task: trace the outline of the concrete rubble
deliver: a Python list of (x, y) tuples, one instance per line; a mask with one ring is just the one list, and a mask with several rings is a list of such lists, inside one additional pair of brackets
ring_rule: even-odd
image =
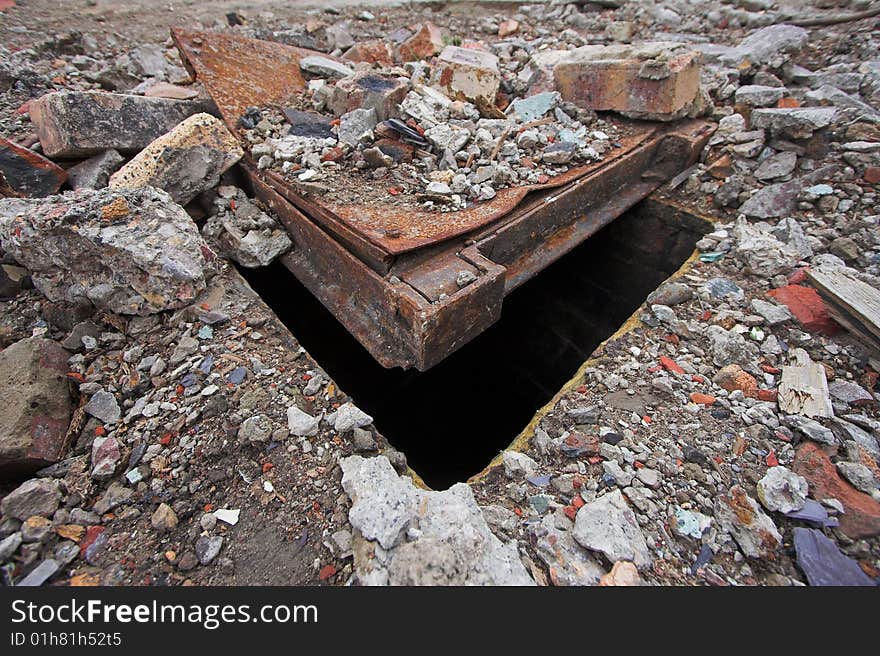
[(469, 487), (461, 482), (442, 492), (426, 492), (415, 487), (411, 480), (399, 477), (385, 456), (366, 459), (359, 456), (351, 456), (341, 461), (343, 487), (353, 502), (349, 516), (355, 531), (355, 573), (361, 583), (367, 585), (534, 585), (518, 556), (515, 542), (504, 544), (490, 531)]
[[(112, 15), (113, 40), (84, 24), (52, 34), (32, 28), (26, 4), (3, 14), (0, 71), (0, 393), (0, 578), (4, 585), (293, 585), (876, 585), (880, 577), (880, 355), (834, 319), (808, 272), (841, 269), (874, 290), (880, 287), (880, 129), (880, 72), (876, 18), (800, 28), (801, 11), (789, 2), (540, 3), (433, 13), (429, 24), (413, 7), (389, 7), (381, 21), (359, 7), (311, 11), (288, 3), (217, 29), (318, 51), (300, 61), (308, 91), (290, 107), (250, 107), (238, 126), (223, 125), (200, 83), (189, 79), (155, 14), (131, 36)], [(276, 213), (256, 199), (239, 174), (241, 157), (305, 190), (344, 205), (363, 199), (442, 213), (475, 207), (511, 187), (546, 184), (553, 177), (611, 157), (629, 132), (622, 117), (673, 122), (698, 115), (718, 125), (695, 166), (655, 193), (701, 224), (694, 257), (649, 296), (622, 330), (609, 337), (509, 446), (472, 478), (443, 490), (426, 490), (406, 458), (381, 432), (384, 415), (341, 388), (242, 278), (235, 265), (271, 277), (277, 259), (296, 257), (298, 248)], [(205, 25), (223, 16), (205, 6)], [(839, 2), (855, 12), (866, 2)]]

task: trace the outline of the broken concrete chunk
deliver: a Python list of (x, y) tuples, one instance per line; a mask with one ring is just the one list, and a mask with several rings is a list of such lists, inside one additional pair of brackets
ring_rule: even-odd
[(0, 172), (8, 185), (20, 196), (31, 197), (43, 197), (57, 192), (67, 178), (67, 174), (63, 169), (39, 154), (4, 138), (0, 137)]
[(378, 121), (383, 121), (400, 115), (399, 106), (409, 91), (410, 86), (408, 81), (404, 78), (381, 75), (369, 72), (356, 74), (338, 81), (334, 87), (328, 106), (336, 115), (342, 115), (356, 109), (374, 109)]
[(505, 112), (510, 116), (514, 117), (521, 123), (527, 123), (541, 118), (554, 109), (560, 101), (560, 96), (558, 92), (545, 92), (523, 98), (515, 99)]
[(547, 515), (540, 525), (534, 526), (529, 530), (536, 540), (536, 549), (539, 557), (547, 567), (551, 583), (557, 586), (579, 586), (596, 585), (605, 573), (604, 569), (589, 552), (581, 547), (574, 539), (571, 531), (559, 526), (565, 522), (570, 530), (571, 524), (567, 518), (560, 519), (557, 515)]
[(553, 68), (556, 87), (563, 99), (589, 109), (615, 111), (642, 118), (657, 120), (672, 120), (681, 117), (697, 99), (700, 91), (700, 53), (688, 50), (677, 43), (655, 42), (637, 46), (615, 45), (606, 46), (588, 45), (572, 50)]
[(74, 190), (87, 189), (101, 189), (107, 187), (111, 176), (122, 164), (125, 160), (119, 152), (113, 149), (109, 149), (74, 166), (67, 170), (69, 186)]
[(832, 108), (799, 107), (801, 108), (765, 108), (755, 109), (751, 114), (751, 128), (756, 129), (768, 129), (773, 137), (785, 137), (793, 139), (805, 139), (811, 137), (814, 132), (832, 124), (838, 111)]
[(782, 98), (785, 92), (785, 88), (756, 85), (745, 85), (738, 88), (735, 93), (735, 100), (737, 104), (743, 104), (755, 107), (765, 107), (774, 106), (778, 100)]
[(722, 529), (731, 534), (738, 544), (744, 555), (754, 558), (774, 558), (776, 550), (782, 545), (782, 538), (774, 523), (761, 509), (755, 500), (750, 497), (742, 487), (737, 485), (718, 497), (715, 504), (715, 517)]
[(800, 510), (806, 502), (808, 491), (807, 480), (780, 465), (768, 469), (765, 475), (757, 484), (757, 495), (763, 506), (769, 510), (784, 513), (788, 513)]
[(511, 450), (503, 451), (502, 460), (505, 473), (508, 477), (514, 478), (533, 475), (537, 470), (539, 465), (533, 459), (526, 454)]
[(316, 435), (320, 426), (321, 416), (316, 417), (308, 414), (295, 405), (291, 405), (287, 410), (287, 414), (288, 428), (291, 434), (298, 437), (308, 437)]
[(170, 130), (184, 119), (202, 110), (200, 104), (193, 102), (98, 92), (52, 92), (30, 103), (29, 113), (44, 151), (48, 157), (80, 157), (92, 155), (108, 149), (130, 152), (141, 150), (154, 140)]
[(208, 114), (202, 113), (189, 117), (169, 132), (155, 140), (112, 176), (108, 185), (114, 189), (130, 189), (152, 186), (166, 191), (176, 203), (184, 205), (200, 193), (217, 185), (220, 175), (238, 161), (243, 155), (243, 151), (235, 138), (220, 120)]
[(515, 541), (504, 544), (491, 532), (469, 486), (461, 482), (442, 492), (417, 489), (410, 479), (399, 477), (385, 456), (370, 458), (351, 456), (342, 460), (342, 486), (353, 502), (348, 516), (356, 532), (353, 544), (355, 572), (359, 582), (364, 585), (535, 585), (519, 558)]
[(633, 512), (629, 507), (620, 490), (615, 490), (581, 507), (576, 516), (573, 537), (584, 548), (601, 553), (611, 561), (623, 560), (631, 561), (640, 569), (648, 567), (652, 564), (653, 558)]
[(354, 70), (343, 64), (329, 58), (317, 55), (303, 57), (299, 63), (300, 67), (304, 72), (321, 77), (328, 78), (343, 78), (354, 74)]
[(29, 473), (63, 459), (66, 446), (65, 441), (72, 410), (67, 374), (69, 353), (51, 340), (36, 337), (19, 341), (0, 352), (0, 396), (3, 400), (4, 409), (0, 416), (0, 472), (7, 474)]
[(0, 199), (0, 246), (30, 271), (35, 286), (51, 301), (88, 302), (116, 313), (144, 315), (190, 305), (205, 287), (205, 252), (210, 254), (190, 216), (164, 192), (149, 187), (137, 190), (117, 190), (83, 191), (41, 199)]
[(3, 516), (17, 519), (23, 521), (33, 516), (51, 517), (58, 508), (61, 500), (61, 491), (57, 480), (37, 478), (28, 480), (7, 494), (0, 502), (0, 512)]
[(498, 57), (488, 52), (448, 45), (440, 54), (431, 79), (432, 86), (438, 88), (449, 97), (456, 100), (466, 100), (480, 107), (494, 106), (501, 79), (498, 67)]
[(340, 142), (353, 146), (357, 146), (361, 141), (367, 139), (372, 135), (372, 131), (378, 122), (376, 112), (372, 107), (368, 109), (356, 109), (341, 116), (338, 128), (338, 138)]
[(362, 428), (372, 423), (373, 419), (372, 417), (358, 408), (352, 402), (348, 402), (339, 407), (336, 413), (334, 424), (334, 429), (340, 433), (345, 433), (356, 428)]

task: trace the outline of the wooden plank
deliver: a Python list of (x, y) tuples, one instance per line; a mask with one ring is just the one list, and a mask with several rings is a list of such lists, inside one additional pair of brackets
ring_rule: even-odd
[(801, 415), (809, 417), (834, 417), (825, 370), (820, 363), (814, 363), (803, 349), (798, 348), (792, 350), (793, 364), (783, 366), (780, 383), (778, 389), (778, 402), (780, 410), (786, 414)]
[(819, 269), (807, 271), (809, 278), (825, 301), (831, 316), (845, 327), (870, 348), (880, 352), (880, 291), (863, 282), (842, 269)]

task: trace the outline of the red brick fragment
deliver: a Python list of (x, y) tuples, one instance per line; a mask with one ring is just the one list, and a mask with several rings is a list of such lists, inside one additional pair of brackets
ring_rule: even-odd
[(772, 290), (768, 294), (788, 307), (792, 313), (808, 332), (821, 333), (827, 335), (834, 335), (840, 330), (840, 326), (829, 315), (824, 303), (816, 290), (812, 288), (794, 284)]

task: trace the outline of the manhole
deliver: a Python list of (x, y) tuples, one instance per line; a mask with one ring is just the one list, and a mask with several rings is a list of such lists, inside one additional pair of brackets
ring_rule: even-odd
[(376, 427), (392, 445), (406, 454), (410, 466), (433, 488), (442, 489), (477, 473), (518, 435), (538, 410), (551, 399), (602, 341), (611, 335), (643, 302), (646, 296), (686, 261), (705, 228), (702, 221), (652, 200), (638, 204), (506, 298), (501, 319), (469, 343), (426, 372), (383, 368), (281, 263), (260, 270), (242, 270), (243, 275), (327, 373), (359, 406), (374, 417)]

